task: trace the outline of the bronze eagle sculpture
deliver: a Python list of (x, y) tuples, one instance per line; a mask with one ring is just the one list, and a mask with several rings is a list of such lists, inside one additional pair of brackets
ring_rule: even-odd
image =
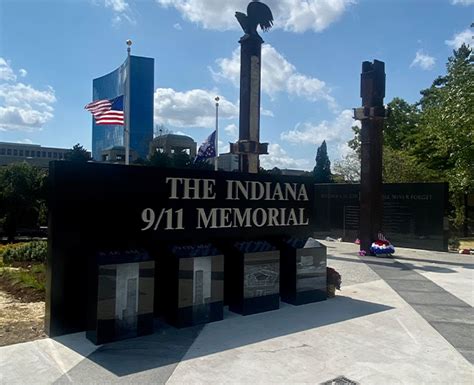
[(257, 30), (257, 26), (260, 25), (260, 28), (265, 32), (271, 29), (273, 24), (273, 17), (272, 13), (270, 9), (266, 4), (259, 2), (259, 0), (254, 0), (248, 4), (247, 11), (247, 15), (241, 12), (237, 12), (234, 14), (246, 35), (258, 35)]

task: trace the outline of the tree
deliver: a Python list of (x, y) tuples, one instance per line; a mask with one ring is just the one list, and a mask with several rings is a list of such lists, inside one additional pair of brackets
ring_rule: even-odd
[(87, 151), (83, 146), (78, 143), (77, 144), (73, 146), (72, 150), (68, 152), (64, 155), (66, 160), (78, 163), (84, 163), (90, 160), (90, 156)]
[(351, 127), (352, 130), (354, 134), (354, 138), (349, 141), (348, 140), (348, 145), (357, 155), (360, 162), (361, 156), (361, 127), (355, 125)]
[(171, 157), (165, 153), (163, 152), (155, 152), (150, 158), (148, 162), (149, 166), (162, 167), (171, 167), (172, 163)]
[(386, 183), (401, 183), (424, 182), (428, 182), (443, 181), (443, 176), (436, 172), (425, 167), (415, 156), (411, 155), (406, 151), (393, 149), (389, 146), (385, 146), (383, 152), (382, 174), (383, 182)]
[(317, 150), (316, 160), (316, 164), (313, 171), (314, 178), (316, 183), (331, 183), (332, 179), (330, 167), (330, 161), (327, 154), (327, 148), (326, 143), (324, 140), (321, 145)]
[(343, 182), (354, 183), (360, 182), (360, 175), (361, 165), (359, 155), (355, 151), (351, 151), (340, 160), (335, 162), (334, 169), (335, 174), (334, 179), (337, 174), (341, 178)]
[(13, 241), (19, 227), (32, 228), (37, 228), (39, 216), (45, 201), (46, 195), (45, 186), (46, 172), (25, 162), (21, 163), (11, 164), (0, 169), (0, 221), (9, 241)]
[(401, 98), (395, 97), (387, 106), (390, 112), (384, 124), (384, 146), (389, 147), (395, 150), (408, 149), (413, 143), (413, 135), (417, 133), (420, 117), (420, 112), (418, 109), (416, 104), (412, 105)]
[(416, 138), (415, 147), (413, 152), (417, 159), (428, 168), (444, 174), (449, 183), (450, 189), (451, 201), (455, 209), (453, 224), (460, 229), (464, 222), (465, 206), (464, 195), (474, 191), (474, 65), (471, 60), (472, 54), (472, 48), (464, 44), (459, 49), (453, 51), (453, 55), (448, 59), (446, 75), (436, 79), (430, 88), (421, 92), (420, 106), (422, 110), (421, 128)]

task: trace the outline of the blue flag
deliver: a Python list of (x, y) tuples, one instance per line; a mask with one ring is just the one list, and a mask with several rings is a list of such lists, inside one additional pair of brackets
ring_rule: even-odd
[(212, 158), (216, 156), (216, 152), (215, 141), (216, 131), (214, 131), (201, 145), (198, 150), (197, 156), (195, 158), (194, 163), (201, 161), (208, 158)]

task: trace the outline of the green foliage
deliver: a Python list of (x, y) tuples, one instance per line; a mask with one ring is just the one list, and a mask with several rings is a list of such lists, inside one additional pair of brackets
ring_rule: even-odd
[(37, 290), (35, 291), (43, 292), (45, 291), (46, 283), (46, 269), (44, 264), (35, 264), (27, 268), (16, 268), (14, 269), (6, 267), (0, 269), (0, 278), (5, 279), (10, 281), (12, 285)]
[(42, 208), (46, 199), (46, 172), (27, 163), (18, 163), (9, 165), (0, 169), (0, 220), (3, 230), (11, 241), (13, 239), (19, 227), (37, 228)]
[(420, 113), (416, 105), (411, 105), (401, 98), (395, 97), (387, 106), (390, 112), (388, 117), (385, 122), (384, 129), (384, 146), (395, 150), (408, 149), (413, 142), (413, 135), (417, 132), (420, 118)]
[(146, 164), (150, 166), (168, 168), (190, 168), (197, 169), (214, 170), (214, 165), (209, 163), (205, 161), (201, 161), (194, 163), (194, 160), (185, 152), (181, 152), (175, 153), (171, 156), (165, 153), (159, 152), (154, 153)]
[(316, 164), (313, 171), (314, 178), (316, 183), (330, 183), (332, 180), (330, 165), (330, 161), (327, 154), (327, 148), (326, 143), (325, 140), (317, 150), (316, 160)]
[(354, 134), (354, 138), (349, 141), (348, 140), (348, 145), (357, 155), (360, 161), (361, 157), (361, 127), (357, 126), (351, 126), (352, 130)]
[(65, 158), (66, 160), (78, 163), (84, 163), (90, 160), (91, 159), (86, 149), (78, 143), (74, 145), (71, 151), (65, 154)]
[(45, 263), (47, 258), (47, 241), (34, 241), (32, 242), (3, 245), (0, 249), (0, 259), (2, 259), (4, 264), (10, 264), (14, 262), (40, 262)]
[(419, 161), (428, 168), (444, 173), (450, 187), (451, 202), (454, 206), (453, 221), (456, 228), (461, 228), (465, 220), (464, 215), (464, 194), (474, 191), (474, 67), (471, 61), (472, 49), (463, 44), (459, 49), (453, 52), (453, 56), (448, 59), (446, 76), (437, 78), (429, 89), (422, 91), (422, 98), (419, 103), (422, 109), (421, 129), (418, 134), (416, 144), (413, 152)]
[(166, 167), (164, 168), (171, 167), (172, 160), (171, 162), (171, 157), (166, 154), (167, 153), (159, 152), (155, 152), (150, 158), (148, 162), (148, 165), (158, 167)]
[(428, 182), (443, 181), (443, 175), (427, 168), (422, 164), (418, 160), (415, 156), (411, 155), (405, 151), (393, 149), (390, 147), (386, 146), (383, 151), (382, 175), (384, 183), (399, 183), (422, 182)]

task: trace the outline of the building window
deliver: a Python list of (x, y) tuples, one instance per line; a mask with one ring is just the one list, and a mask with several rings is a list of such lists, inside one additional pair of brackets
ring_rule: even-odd
[(58, 153), (56, 152), (53, 153), (53, 158), (57, 159), (56, 158), (58, 157)]
[(19, 150), (19, 156), (24, 156), (24, 151), (23, 150)]
[(13, 155), (16, 156), (18, 155), (18, 150), (16, 149), (13, 150)]
[(25, 150), (25, 156), (28, 157), (30, 156), (30, 151), (29, 150)]
[(52, 152), (48, 152), (48, 158), (52, 158)]
[(41, 157), (41, 152), (39, 151), (37, 151), (36, 154), (37, 157)]
[(7, 155), (12, 155), (12, 150), (11, 149), (7, 149)]
[(46, 156), (46, 151), (42, 151), (42, 157), (45, 158)]
[(1, 148), (0, 151), (0, 155), (5, 155), (6, 151), (5, 148)]

